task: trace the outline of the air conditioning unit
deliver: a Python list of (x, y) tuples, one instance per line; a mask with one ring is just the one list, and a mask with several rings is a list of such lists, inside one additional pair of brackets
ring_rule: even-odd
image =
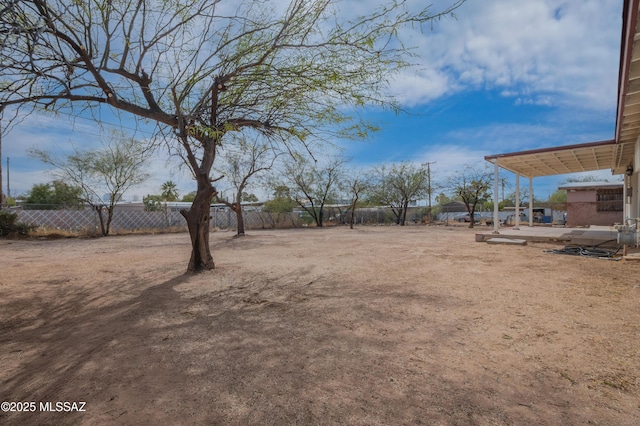
[(618, 232), (617, 240), (618, 244), (630, 246), (635, 247), (640, 247), (640, 234), (638, 230), (640, 222), (640, 218), (626, 218), (626, 224), (622, 225), (616, 225), (615, 228)]

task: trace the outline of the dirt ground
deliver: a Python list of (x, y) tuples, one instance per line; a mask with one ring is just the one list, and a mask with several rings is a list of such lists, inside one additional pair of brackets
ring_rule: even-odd
[(0, 401), (34, 403), (35, 412), (0, 412), (0, 424), (132, 424), (312, 425), (317, 424), (382, 425), (639, 425), (640, 416), (640, 263), (620, 262), (544, 253), (555, 245), (501, 246), (474, 242), (474, 231), (462, 227), (410, 226), (253, 231), (240, 240), (227, 231), (211, 234), (217, 270), (192, 277), (184, 274), (190, 251), (188, 234), (119, 236), (99, 239), (0, 240)]

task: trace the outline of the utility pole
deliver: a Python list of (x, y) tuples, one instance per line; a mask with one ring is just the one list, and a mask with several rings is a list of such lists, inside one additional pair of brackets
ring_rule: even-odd
[(502, 190), (502, 201), (506, 200), (505, 199), (505, 186), (508, 186), (507, 179), (507, 178), (503, 176), (504, 177), (500, 177), (499, 180)]
[(421, 165), (428, 167), (427, 168), (427, 176), (428, 204), (428, 211), (429, 219), (430, 223), (433, 220), (432, 213), (431, 194), (432, 196), (431, 179), (430, 166), (431, 164), (435, 164), (437, 162), (426, 162)]
[(9, 166), (10, 162), (10, 158), (8, 156), (7, 159), (7, 168), (7, 197), (9, 198), (11, 197), (10, 184), (10, 170)]

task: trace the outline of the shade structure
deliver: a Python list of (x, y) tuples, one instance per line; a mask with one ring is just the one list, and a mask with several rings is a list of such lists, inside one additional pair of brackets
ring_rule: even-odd
[(485, 160), (497, 165), (502, 168), (525, 177), (532, 178), (536, 177), (611, 169), (614, 174), (623, 173), (633, 155), (633, 144), (620, 144), (612, 140), (581, 144), (561, 146), (532, 150), (485, 156)]

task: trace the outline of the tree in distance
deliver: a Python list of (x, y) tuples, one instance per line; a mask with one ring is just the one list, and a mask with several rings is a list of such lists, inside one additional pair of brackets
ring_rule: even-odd
[(48, 210), (55, 209), (63, 209), (67, 208), (76, 209), (82, 208), (83, 203), (82, 188), (78, 186), (69, 185), (61, 180), (55, 180), (51, 182), (43, 184), (34, 184), (31, 189), (26, 195), (24, 200), (26, 209)]
[(556, 190), (555, 192), (550, 195), (547, 201), (548, 203), (557, 204), (566, 204), (567, 202), (567, 191), (565, 190)]
[(143, 203), (145, 207), (145, 211), (165, 211), (166, 213), (167, 202), (172, 202), (177, 201), (179, 196), (176, 183), (170, 180), (165, 182), (161, 186), (161, 192), (159, 195), (155, 194), (149, 194), (143, 197)]
[(486, 168), (474, 167), (470, 165), (465, 165), (463, 171), (451, 176), (448, 180), (448, 186), (455, 196), (460, 198), (465, 205), (470, 218), (470, 228), (474, 228), (475, 216), (475, 211), (478, 204), (482, 204), (489, 196), (489, 191), (493, 182), (493, 174)]
[(161, 196), (164, 201), (168, 201), (173, 202), (178, 200), (179, 196), (176, 183), (170, 180), (163, 183), (161, 187)]
[(167, 203), (163, 199), (161, 195), (149, 194), (143, 197), (143, 203), (145, 211), (164, 211)]
[(326, 204), (335, 200), (340, 189), (339, 185), (344, 174), (343, 159), (334, 159), (323, 165), (319, 165), (314, 161), (313, 163), (303, 156), (298, 155), (285, 164), (283, 174), (284, 182), (278, 183), (274, 187), (287, 187), (292, 200), (310, 216), (318, 227), (324, 227), (324, 209)]
[(265, 202), (263, 206), (262, 210), (267, 213), (275, 213), (280, 214), (287, 213), (291, 213), (296, 205), (295, 201), (290, 197), (290, 191), (288, 187), (284, 185), (275, 185), (273, 188), (273, 198)]
[(192, 202), (195, 200), (196, 192), (197, 191), (193, 191), (186, 194), (181, 198), (181, 202)]
[[(154, 147), (116, 132), (102, 144), (102, 148), (82, 151), (76, 148), (74, 153), (67, 156), (58, 156), (49, 151), (34, 149), (29, 150), (31, 155), (54, 168), (51, 173), (60, 179), (73, 184), (81, 189), (82, 199), (97, 211), (103, 236), (109, 235), (116, 203), (121, 199), (123, 193), (133, 186), (143, 182), (150, 176), (146, 171), (148, 163), (153, 153)], [(103, 194), (107, 194), (107, 200), (103, 199)]]
[(371, 198), (380, 204), (389, 206), (396, 218), (396, 223), (402, 226), (406, 224), (406, 218), (408, 207), (411, 201), (419, 199), (428, 194), (428, 177), (427, 170), (407, 162), (393, 164), (389, 167), (383, 166), (377, 169), (372, 177), (373, 183), (371, 191)]
[(361, 199), (364, 194), (371, 189), (368, 177), (363, 173), (354, 172), (354, 173), (347, 177), (345, 183), (346, 190), (349, 196), (349, 206), (350, 212), (349, 221), (350, 229), (354, 229), (355, 217), (355, 211), (358, 206)]
[(271, 169), (279, 153), (268, 144), (263, 143), (256, 139), (237, 138), (234, 142), (225, 146), (221, 151), (222, 165), (214, 169), (222, 174), (231, 186), (233, 191), (233, 200), (226, 200), (217, 196), (218, 201), (223, 203), (236, 214), (237, 224), (237, 236), (245, 236), (245, 230), (242, 206), (242, 201), (259, 201), (255, 195), (246, 193), (245, 190), (250, 187), (252, 178), (261, 173)]
[(14, 107), (13, 112), (52, 110), (81, 114), (90, 110), (96, 118), (104, 108), (105, 114), (124, 113), (136, 117), (138, 125), (154, 125), (156, 134), (164, 136), (171, 150), (187, 164), (198, 187), (191, 207), (182, 211), (189, 229), (192, 251), (187, 270), (191, 273), (215, 268), (209, 245), (210, 203), (217, 192), (211, 173), (219, 147), (225, 143), (228, 134), (250, 128), (271, 142), (306, 151), (325, 145), (330, 138), (362, 139), (376, 128), (357, 112), (368, 106), (399, 110), (399, 106), (389, 93), (389, 82), (410, 64), (412, 52), (403, 42), (401, 29), (427, 26), (454, 11), (465, 0), (452, 0), (453, 5), (432, 13), (428, 6), (411, 12), (408, 0), (389, 0), (358, 18), (348, 19), (340, 8), (348, 3), (331, 0), (292, 0), (283, 7), (275, 2), (248, 0), (86, 0), (22, 0), (5, 2), (0, 17), (0, 110)]

